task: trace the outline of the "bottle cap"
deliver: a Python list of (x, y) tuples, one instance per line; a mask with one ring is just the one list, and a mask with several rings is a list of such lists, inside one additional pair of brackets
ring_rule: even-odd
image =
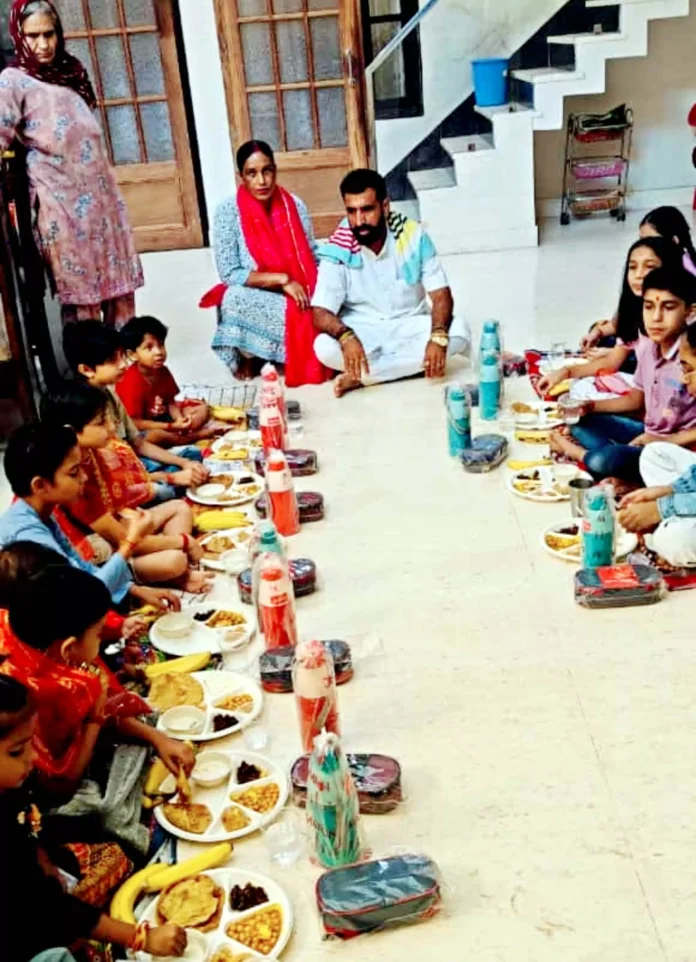
[(266, 470), (279, 471), (285, 470), (287, 466), (287, 462), (284, 453), (277, 449), (272, 449), (269, 453), (266, 466)]
[(274, 382), (279, 380), (278, 372), (274, 365), (268, 362), (261, 368), (261, 376), (264, 381)]
[(483, 331), (487, 333), (497, 333), (499, 325), (499, 322), (495, 320), (489, 320), (484, 322)]

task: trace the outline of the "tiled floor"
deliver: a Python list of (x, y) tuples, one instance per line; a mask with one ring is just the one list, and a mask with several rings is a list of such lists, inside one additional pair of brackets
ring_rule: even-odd
[[(573, 605), (572, 568), (545, 555), (538, 544), (543, 527), (568, 516), (567, 505), (537, 505), (515, 499), (505, 490), (506, 468), (486, 476), (467, 476), (446, 455), (441, 386), (414, 381), (363, 391), (336, 402), (328, 386), (295, 391), (306, 411), (303, 444), (320, 452), (321, 472), (298, 486), (323, 491), (328, 509), (326, 521), (303, 529), (291, 552), (316, 559), (323, 590), (298, 604), (303, 636), (360, 638), (375, 633), (383, 639), (384, 655), (358, 663), (355, 679), (339, 691), (346, 746), (392, 754), (402, 760), (406, 801), (396, 814), (365, 819), (366, 838), (377, 855), (407, 849), (427, 852), (440, 863), (445, 879), (445, 911), (431, 923), (341, 945), (320, 942), (309, 866), (283, 872), (269, 866), (261, 838), (237, 844), (234, 862), (275, 874), (293, 896), (297, 930), (286, 956), (288, 962), (382, 962), (471, 960), (493, 962), (692, 962), (696, 957), (695, 835), (696, 777), (693, 771), (696, 670), (692, 628), (696, 594), (672, 595), (656, 608), (588, 612)], [(450, 258), (448, 265), (459, 308), (477, 325), (486, 317), (500, 317), (510, 348), (563, 339), (573, 345), (591, 320), (611, 314), (617, 297), (622, 259), (637, 226), (595, 222), (547, 228), (540, 250)], [(194, 308), (200, 293), (216, 279), (207, 251), (146, 257), (147, 284), (139, 308), (159, 314), (171, 325), (171, 364), (180, 380), (227, 381), (209, 348), (214, 316)], [(268, 696), (264, 720), (272, 736), (271, 753), (288, 764), (298, 751), (293, 702), (288, 696)], [(512, 393), (529, 390), (516, 381)]]

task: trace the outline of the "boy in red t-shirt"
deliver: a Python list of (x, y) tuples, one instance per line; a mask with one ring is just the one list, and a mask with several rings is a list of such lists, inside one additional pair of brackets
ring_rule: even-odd
[(124, 346), (133, 362), (116, 386), (116, 390), (130, 416), (149, 442), (165, 447), (177, 446), (210, 437), (219, 432), (219, 426), (209, 421), (209, 407), (204, 401), (175, 402), (180, 389), (166, 364), (167, 354), (165, 343), (169, 329), (158, 319), (148, 316), (134, 317), (121, 330)]

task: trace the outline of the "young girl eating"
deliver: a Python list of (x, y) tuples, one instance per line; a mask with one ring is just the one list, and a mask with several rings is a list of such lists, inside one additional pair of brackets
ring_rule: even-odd
[(673, 206), (661, 206), (649, 212), (640, 223), (640, 238), (659, 236), (675, 244), (682, 253), (683, 257), (683, 267), (692, 274), (696, 275), (696, 250), (694, 246), (689, 225), (683, 213), (677, 208)]
[(4, 868), (0, 876), (0, 923), (3, 962), (28, 962), (40, 953), (56, 947), (69, 947), (79, 940), (91, 938), (116, 944), (135, 950), (139, 948), (157, 956), (181, 956), (187, 947), (186, 931), (173, 924), (150, 929), (117, 921), (65, 892), (57, 876), (40, 859), (41, 817), (25, 785), (34, 765), (34, 738), (38, 720), (36, 699), (23, 684), (13, 678), (0, 675), (0, 862)]

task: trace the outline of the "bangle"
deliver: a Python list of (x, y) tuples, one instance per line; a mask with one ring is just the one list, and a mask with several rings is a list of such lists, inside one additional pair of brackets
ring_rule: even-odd
[(352, 329), (348, 328), (339, 336), (338, 340), (340, 345), (344, 344), (348, 341), (356, 337), (355, 333)]
[(182, 540), (183, 548), (184, 552), (188, 554), (190, 547), (190, 541), (189, 537), (186, 533), (182, 533), (181, 538), (182, 536)]
[(150, 924), (145, 921), (139, 923), (136, 927), (134, 935), (129, 948), (135, 953), (145, 951), (150, 930)]

